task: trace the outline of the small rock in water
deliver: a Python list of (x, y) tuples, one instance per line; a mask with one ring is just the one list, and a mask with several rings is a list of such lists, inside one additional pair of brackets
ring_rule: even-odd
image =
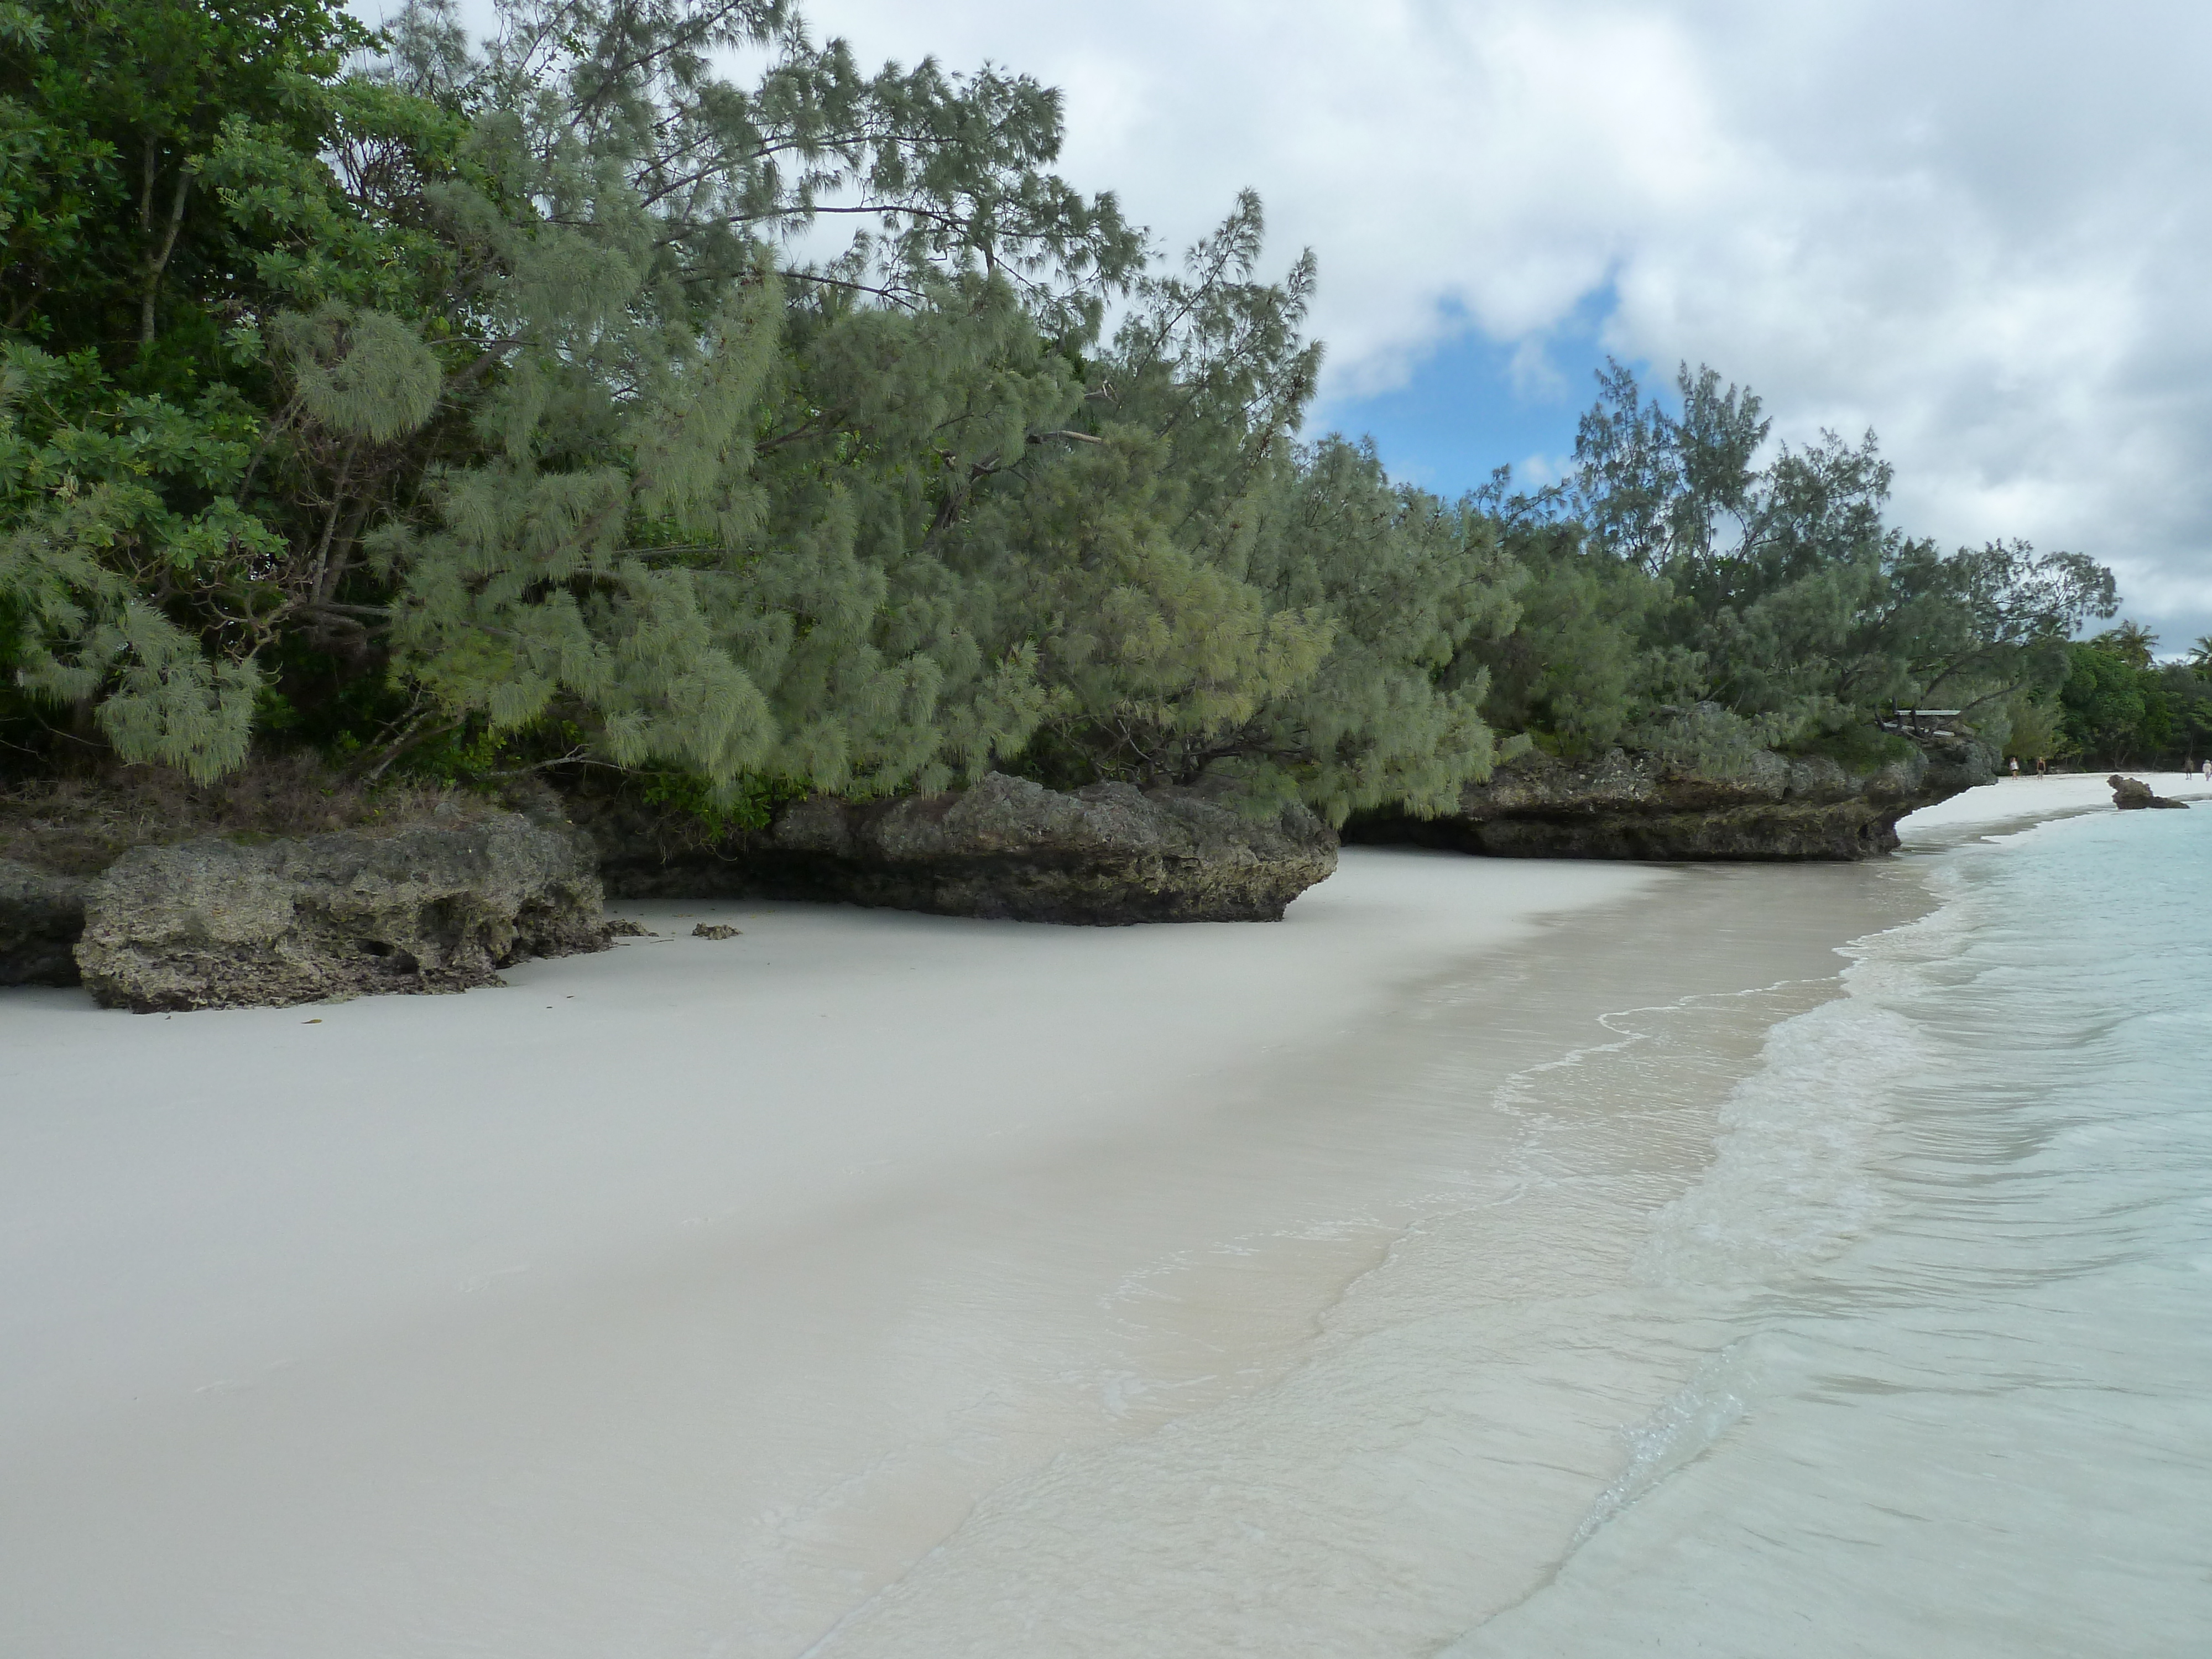
[(741, 930), (734, 927), (724, 924), (698, 923), (692, 931), (694, 938), (720, 940), (739, 936)]

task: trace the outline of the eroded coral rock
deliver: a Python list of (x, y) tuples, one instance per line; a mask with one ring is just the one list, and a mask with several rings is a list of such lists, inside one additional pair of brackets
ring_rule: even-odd
[(1926, 746), (1872, 771), (1854, 773), (1831, 758), (1793, 758), (1759, 750), (1741, 769), (1723, 777), (1679, 768), (1656, 756), (1615, 750), (1593, 762), (1569, 763), (1538, 753), (1524, 754), (1462, 793), (1458, 811), (1428, 820), (1385, 814), (1357, 824), (1347, 835), (1353, 840), (1407, 842), (1492, 855), (1666, 860), (1848, 860), (1878, 855), (1899, 846), (1894, 825), (1904, 815), (1995, 779), (1995, 753), (1976, 741), (1959, 740)]
[(797, 897), (965, 915), (1091, 925), (1151, 921), (1279, 920), (1292, 897), (1334, 872), (1338, 850), (1335, 835), (1301, 805), (1254, 817), (1228, 799), (1203, 790), (1103, 783), (1067, 793), (995, 773), (965, 791), (860, 804), (821, 798), (788, 805), (769, 830), (708, 844), (685, 843), (634, 807), (585, 805), (586, 819), (606, 854), (601, 870), (611, 893), (626, 898)]
[(417, 824), (387, 834), (361, 830), (252, 843), (221, 836), (131, 850), (87, 888), (84, 932), (75, 952), (85, 986), (101, 1004), (143, 1012), (283, 1005), (378, 993), (443, 993), (498, 982), (497, 969), (526, 957), (560, 956), (605, 949), (607, 935), (592, 844), (567, 824), (502, 813), (475, 823)]
[(2157, 796), (2148, 784), (2140, 780), (2115, 774), (2107, 777), (2107, 783), (2112, 788), (2115, 806), (2123, 811), (2168, 808), (2187, 810), (2185, 802)]
[(30, 984), (75, 985), (79, 980), (72, 947), (83, 929), (85, 882), (76, 878), (52, 874), (13, 860), (0, 860), (0, 986)]

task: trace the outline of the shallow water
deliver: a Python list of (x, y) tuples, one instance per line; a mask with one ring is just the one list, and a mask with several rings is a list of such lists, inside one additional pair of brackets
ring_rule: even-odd
[(2212, 1650), (2212, 811), (2083, 818), (1942, 856), (1939, 911), (1865, 943), (1846, 997), (1776, 1030), (1765, 1068), (1736, 1091), (1712, 1173), (1660, 1217), (1640, 1267), (1656, 1287), (1721, 1309), (1726, 1340), (1679, 1396), (1635, 1433), (1636, 1468), (1595, 1508), (1574, 1552), (1520, 1607), (1472, 1632), (1453, 1654), (1623, 1653), (2181, 1656)]
[(1479, 1065), (1481, 994), (1470, 988), (1460, 1048), (1443, 1017), (1425, 1086), (1468, 1085), (1463, 1122), (1502, 1151), (1491, 1176), (1417, 1207), (1280, 1379), (1129, 1437), (1075, 1449), (991, 1495), (930, 1555), (809, 1650), (826, 1656), (1223, 1654), (2174, 1655), (2204, 1652), (2212, 1615), (2206, 1519), (2212, 1486), (2212, 1121), (2203, 1108), (2212, 1072), (2212, 812), (2084, 818), (1865, 872), (1747, 872), (1770, 904), (1863, 886), (1865, 904), (1902, 902), (1880, 884), (1925, 877), (1941, 903), (1926, 916), (1861, 939), (1840, 984), (1815, 975), (1609, 1016), (1609, 1038), (1494, 1079)]

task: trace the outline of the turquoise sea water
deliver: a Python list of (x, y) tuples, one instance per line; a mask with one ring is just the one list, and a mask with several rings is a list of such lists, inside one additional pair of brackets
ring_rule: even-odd
[(1656, 1218), (1638, 1265), (1652, 1299), (1702, 1310), (1722, 1340), (1687, 1387), (1632, 1436), (1628, 1470), (1591, 1509), (1570, 1553), (1533, 1592), (1446, 1650), (1458, 1655), (2183, 1656), (2212, 1654), (2212, 809), (2078, 818), (1937, 855), (1938, 908), (1920, 921), (1860, 942), (1845, 995), (1775, 1028), (1761, 1069), (1735, 1091), (1712, 1169)]

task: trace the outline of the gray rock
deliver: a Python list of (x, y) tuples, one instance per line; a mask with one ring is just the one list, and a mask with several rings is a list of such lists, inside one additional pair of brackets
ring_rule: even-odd
[(2112, 788), (2116, 807), (2122, 811), (2151, 809), (2186, 809), (2187, 803), (2155, 795), (2148, 785), (2140, 780), (2116, 775), (2108, 775), (2107, 783)]
[(995, 773), (963, 792), (858, 804), (819, 798), (788, 805), (768, 830), (708, 843), (689, 841), (634, 805), (577, 803), (576, 810), (603, 848), (602, 875), (617, 897), (698, 898), (757, 896), (827, 900), (945, 914), (1087, 925), (1117, 925), (1151, 921), (1279, 921), (1291, 899), (1334, 871), (1338, 849), (1334, 834), (1300, 805), (1255, 819), (1226, 799), (1203, 790), (1103, 783), (1067, 793)]
[(86, 986), (102, 1005), (143, 1012), (293, 1004), (372, 994), (448, 992), (499, 982), (496, 969), (525, 957), (568, 955), (606, 948), (601, 893), (590, 841), (567, 825), (505, 813), (471, 823), (416, 824), (386, 835), (361, 830), (253, 843), (218, 836), (130, 851), (87, 889), (85, 930), (75, 953)]
[(85, 882), (56, 875), (16, 862), (0, 859), (0, 986), (30, 984), (76, 985), (80, 978), (72, 950), (83, 928)]
[(1848, 860), (1883, 854), (1899, 845), (1894, 824), (1904, 815), (1995, 779), (1996, 756), (1986, 746), (1969, 739), (1929, 744), (1870, 772), (1854, 773), (1831, 758), (1796, 758), (1759, 750), (1741, 771), (1724, 777), (1687, 771), (1652, 755), (1614, 750), (1598, 760), (1573, 763), (1532, 751), (1505, 763), (1488, 781), (1464, 790), (1457, 813), (1425, 820), (1390, 814), (1363, 821), (1346, 832), (1352, 840), (1408, 842), (1491, 855), (1665, 860)]

